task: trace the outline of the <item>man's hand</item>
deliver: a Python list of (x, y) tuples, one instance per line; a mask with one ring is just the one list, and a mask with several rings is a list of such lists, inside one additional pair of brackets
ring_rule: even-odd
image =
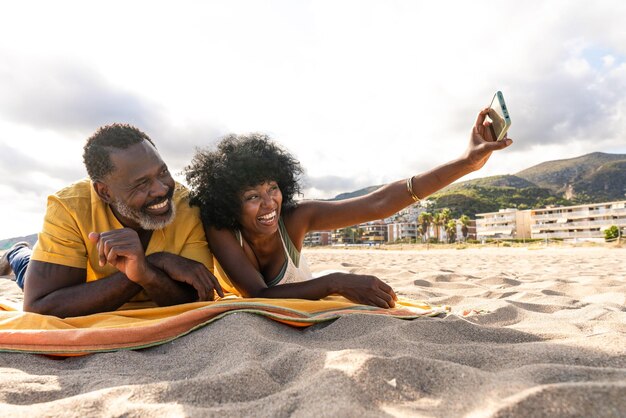
[(381, 307), (384, 308), (391, 308), (395, 307), (395, 301), (397, 301), (397, 296), (391, 287), (376, 277), (368, 275), (362, 275), (343, 273), (334, 273), (330, 275), (335, 288), (335, 292), (356, 303)]
[(122, 228), (101, 233), (91, 232), (88, 237), (93, 243), (97, 243), (97, 248), (100, 267), (109, 263), (127, 276), (129, 280), (139, 284), (142, 282), (148, 273), (149, 268), (141, 242), (136, 231), (129, 228)]
[(150, 263), (164, 272), (172, 279), (193, 286), (196, 290), (200, 301), (214, 300), (214, 291), (216, 291), (220, 297), (224, 297), (223, 291), (216, 277), (201, 263), (184, 257), (169, 253), (162, 252), (149, 255), (147, 258)]
[(503, 149), (511, 145), (513, 142), (510, 138), (506, 138), (500, 141), (496, 141), (492, 134), (492, 130), (489, 128), (490, 123), (485, 119), (489, 112), (489, 108), (485, 108), (479, 112), (474, 126), (471, 133), (469, 145), (464, 155), (470, 166), (474, 171), (483, 167), (493, 151)]

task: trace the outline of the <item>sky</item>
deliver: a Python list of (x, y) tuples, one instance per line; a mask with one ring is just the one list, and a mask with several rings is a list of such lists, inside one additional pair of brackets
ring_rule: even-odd
[(464, 179), (514, 173), (544, 161), (569, 158), (595, 152), (626, 153), (626, 1), (585, 2), (575, 0), (531, 1), (367, 1), (233, 0), (197, 1), (20, 1), (0, 5), (0, 239), (39, 232), (48, 195), (87, 175), (81, 159), (83, 142), (100, 126), (115, 122), (129, 123), (148, 133), (179, 182), (184, 182), (182, 171), (198, 148), (210, 147), (227, 133), (265, 132), (294, 154), (305, 168), (304, 199), (323, 198), (408, 177), (463, 155), (477, 111), (488, 105), (495, 91), (502, 90), (513, 122), (508, 135), (516, 142), (509, 148), (493, 155), (485, 167)]

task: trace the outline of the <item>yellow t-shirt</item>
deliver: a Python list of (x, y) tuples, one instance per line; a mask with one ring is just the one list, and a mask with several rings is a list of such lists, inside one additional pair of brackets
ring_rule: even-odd
[[(89, 232), (103, 232), (123, 227), (106, 203), (102, 201), (96, 193), (89, 178), (75, 183), (48, 197), (46, 213), (44, 219), (44, 224), (30, 259), (61, 265), (86, 269), (86, 282), (101, 279), (117, 272), (116, 268), (108, 264), (100, 267), (96, 245), (88, 239)], [(146, 251), (146, 255), (158, 252), (167, 252), (200, 262), (214, 273), (213, 257), (209, 250), (202, 224), (197, 207), (190, 207), (188, 201), (188, 190), (177, 183), (172, 202), (176, 208), (175, 220), (165, 228), (153, 231)]]

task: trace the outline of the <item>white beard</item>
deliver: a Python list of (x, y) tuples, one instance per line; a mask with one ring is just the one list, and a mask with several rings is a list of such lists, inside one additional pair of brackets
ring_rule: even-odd
[(117, 199), (109, 204), (121, 215), (138, 223), (143, 230), (155, 230), (162, 229), (172, 223), (175, 217), (176, 210), (170, 198), (170, 211), (169, 216), (165, 219), (156, 219), (140, 210), (133, 209), (121, 201)]

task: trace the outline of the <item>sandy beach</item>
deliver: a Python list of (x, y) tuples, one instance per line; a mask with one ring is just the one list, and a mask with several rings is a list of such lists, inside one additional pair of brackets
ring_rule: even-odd
[[(57, 360), (39, 355), (0, 353), (0, 416), (127, 416), (131, 417), (178, 416), (267, 416), (354, 416), (365, 417), (400, 416), (444, 417), (567, 416), (626, 417), (626, 248), (589, 248), (480, 248), (433, 250), (356, 250), (314, 249), (305, 251), (312, 271), (334, 269), (376, 275), (392, 285), (400, 296), (450, 306), (454, 313), (474, 308), (482, 313), (463, 318), (456, 315), (412, 320), (354, 315), (300, 330), (248, 313), (234, 313), (173, 342), (143, 350), (106, 353)], [(22, 292), (6, 277), (0, 280), (1, 298), (19, 302)]]

